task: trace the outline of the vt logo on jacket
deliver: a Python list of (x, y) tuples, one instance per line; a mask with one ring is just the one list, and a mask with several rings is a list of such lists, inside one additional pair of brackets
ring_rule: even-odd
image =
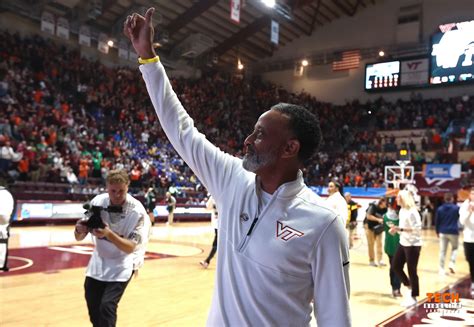
[(277, 221), (277, 231), (276, 236), (281, 239), (285, 241), (288, 241), (295, 236), (300, 237), (304, 235), (304, 233), (292, 228), (288, 226), (284, 226), (280, 221)]

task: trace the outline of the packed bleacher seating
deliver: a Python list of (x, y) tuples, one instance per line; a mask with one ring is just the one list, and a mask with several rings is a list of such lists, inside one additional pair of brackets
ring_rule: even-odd
[[(110, 169), (123, 168), (130, 172), (131, 187), (136, 193), (153, 184), (161, 196), (172, 186), (184, 197), (195, 194), (202, 197), (202, 187), (198, 179), (172, 148), (160, 127), (137, 69), (113, 68), (81, 58), (80, 53), (37, 36), (24, 38), (5, 31), (0, 33), (0, 53), (0, 178), (26, 183), (63, 183), (65, 193), (96, 193)], [(391, 103), (381, 98), (372, 102), (362, 103), (355, 101), (339, 106), (321, 102), (307, 93), (294, 94), (258, 78), (239, 78), (219, 72), (205, 72), (200, 79), (172, 79), (173, 87), (199, 129), (215, 144), (223, 150), (238, 156), (242, 156), (243, 142), (259, 115), (277, 102), (289, 102), (302, 105), (319, 114), (324, 140), (321, 151), (304, 172), (309, 185), (324, 185), (334, 176), (351, 186), (381, 186), (383, 182), (383, 166), (394, 162), (396, 152), (400, 147), (411, 148), (413, 162), (418, 165), (428, 162), (441, 162), (453, 159), (442, 155), (447, 151), (472, 150), (474, 146), (467, 127), (444, 135), (451, 122), (461, 120), (466, 127), (474, 120), (474, 97), (466, 96), (447, 100), (437, 99), (422, 99), (420, 94), (414, 94), (410, 100)], [(472, 171), (472, 162), (464, 160), (463, 169)]]

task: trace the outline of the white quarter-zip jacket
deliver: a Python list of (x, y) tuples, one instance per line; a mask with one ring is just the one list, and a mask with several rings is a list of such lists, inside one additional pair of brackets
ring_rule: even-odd
[(242, 160), (225, 153), (211, 143), (194, 127), (194, 123), (182, 106), (173, 90), (161, 63), (153, 63), (140, 66), (149, 94), (163, 129), (174, 147), (214, 197), (219, 211), (219, 231), (216, 282), (207, 326), (308, 326), (311, 318), (311, 299), (315, 302), (314, 311), (319, 327), (351, 326), (349, 299), (349, 255), (344, 227), (338, 214), (324, 206), (324, 201), (305, 185), (300, 170), (296, 179), (279, 187), (266, 205), (259, 205), (260, 181), (256, 175), (243, 169)]

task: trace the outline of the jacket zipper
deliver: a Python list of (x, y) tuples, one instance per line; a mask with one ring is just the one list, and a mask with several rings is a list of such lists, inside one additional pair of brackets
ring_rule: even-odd
[(267, 209), (272, 203), (274, 199), (277, 195), (278, 191), (273, 194), (273, 195), (270, 200), (260, 213), (257, 213), (257, 214), (253, 220), (250, 227), (245, 235), (245, 236), (241, 241), (238, 246), (237, 249), (238, 252), (243, 252), (249, 241), (251, 235), (255, 229), (260, 216), (261, 218)]
[(242, 252), (248, 242), (249, 239), (251, 234), (254, 229), (257, 222), (259, 218), (259, 216), (256, 216), (253, 220), (249, 229), (245, 236), (241, 241), (237, 249), (239, 251), (237, 252)]

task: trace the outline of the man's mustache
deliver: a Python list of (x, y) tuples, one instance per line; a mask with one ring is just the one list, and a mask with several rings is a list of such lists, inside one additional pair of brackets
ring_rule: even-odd
[(254, 154), (255, 152), (255, 148), (252, 146), (247, 146), (246, 151), (245, 155), (246, 154)]

